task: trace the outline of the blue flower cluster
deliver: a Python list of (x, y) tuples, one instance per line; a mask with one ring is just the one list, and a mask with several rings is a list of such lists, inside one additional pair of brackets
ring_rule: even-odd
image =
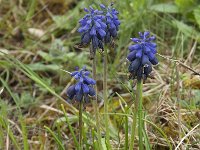
[(152, 64), (154, 65), (158, 64), (158, 61), (155, 55), (157, 52), (156, 47), (157, 47), (156, 43), (152, 42), (153, 41), (156, 39), (155, 36), (150, 36), (150, 32), (147, 32), (147, 31), (143, 33), (139, 32), (139, 38), (131, 38), (131, 40), (136, 44), (129, 46), (129, 50), (130, 52), (127, 57), (127, 58), (131, 63), (128, 69), (131, 74), (131, 75), (133, 78), (137, 78), (139, 80), (144, 79), (144, 81), (148, 77), (152, 70)]
[(86, 67), (83, 67), (79, 72), (78, 70), (71, 73), (71, 76), (75, 78), (78, 82), (76, 84), (72, 85), (68, 88), (66, 94), (67, 92), (67, 95), (71, 100), (74, 99), (79, 102), (83, 100), (83, 98), (85, 102), (88, 102), (89, 100), (89, 96), (95, 96), (95, 91), (93, 87), (91, 86), (96, 84), (96, 81), (93, 79), (87, 76), (91, 75), (90, 74), (90, 72), (86, 70)]
[(117, 10), (114, 8), (112, 8), (112, 4), (113, 5), (112, 3), (110, 7), (108, 6), (106, 9), (105, 5), (101, 4), (100, 5), (101, 9), (104, 11), (106, 19), (107, 31), (106, 29), (105, 43), (109, 43), (111, 41), (111, 37), (115, 38), (116, 36), (117, 38), (117, 32), (119, 29), (120, 22), (118, 18), (118, 14), (119, 14)]
[(89, 14), (86, 14), (83, 18), (79, 20), (80, 26), (81, 27), (77, 30), (82, 34), (81, 38), (81, 42), (84, 44), (89, 44), (91, 40), (92, 42), (93, 50), (95, 50), (98, 48), (103, 49), (103, 43), (102, 41), (103, 39), (106, 35), (106, 31), (107, 25), (104, 23), (105, 17), (103, 14), (103, 11), (96, 10), (94, 9), (90, 6), (90, 8), (89, 9), (85, 8), (84, 10)]
[(92, 46), (94, 51), (96, 51), (97, 48), (103, 49), (104, 48), (103, 45), (104, 41), (106, 43), (110, 42), (111, 37), (115, 37), (117, 36), (117, 32), (120, 24), (120, 22), (117, 17), (118, 13), (114, 8), (109, 8), (111, 7), (106, 8), (106, 6), (102, 4), (100, 4), (100, 6), (102, 10), (94, 9), (90, 6), (90, 8), (88, 9), (86, 8), (84, 9), (87, 13), (83, 18), (79, 20), (80, 26), (80, 27), (78, 30), (79, 33), (81, 33), (81, 42), (86, 45), (92, 42)]

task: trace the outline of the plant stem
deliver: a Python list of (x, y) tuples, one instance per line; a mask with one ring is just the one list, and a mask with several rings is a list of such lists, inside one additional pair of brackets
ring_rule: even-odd
[(142, 135), (143, 128), (143, 124), (142, 109), (142, 83), (143, 85), (142, 80), (138, 80), (137, 85), (137, 94), (138, 94), (137, 98), (139, 102), (138, 111), (138, 121), (139, 135), (139, 150), (143, 150), (143, 133)]
[(128, 107), (126, 103), (125, 108), (125, 114), (126, 112), (125, 119), (125, 150), (128, 150), (128, 115), (127, 117), (128, 111)]
[(82, 144), (82, 111), (83, 103), (83, 99), (82, 99), (79, 104), (79, 149), (82, 150), (83, 149)]
[(134, 103), (133, 117), (132, 129), (131, 134), (130, 146), (129, 150), (133, 150), (134, 148), (135, 137), (136, 133), (135, 135), (137, 122), (138, 108), (139, 98), (139, 94), (137, 90), (136, 94), (135, 105)]
[(106, 136), (106, 144), (108, 149), (111, 149), (110, 142), (109, 127), (109, 121), (108, 110), (108, 106), (107, 91), (107, 48), (104, 49), (103, 62), (103, 91), (104, 107), (105, 120)]
[[(102, 148), (101, 139), (100, 124), (99, 111), (98, 102), (98, 98), (97, 93), (98, 93), (97, 89), (97, 85), (94, 86), (95, 90), (95, 94), (96, 92), (95, 96), (95, 100), (93, 101), (93, 105), (95, 113), (96, 122), (97, 132), (98, 145), (101, 150)], [(92, 63), (92, 68), (93, 78), (96, 82), (96, 55), (93, 51), (93, 49), (91, 45), (90, 47), (90, 54), (91, 52), (93, 56), (91, 57), (93, 57), (92, 60), (93, 60)]]

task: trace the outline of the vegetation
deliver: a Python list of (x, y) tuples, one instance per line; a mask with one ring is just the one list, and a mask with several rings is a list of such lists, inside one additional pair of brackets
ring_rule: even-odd
[[(102, 149), (128, 149), (132, 138), (134, 137), (134, 149), (138, 148), (140, 143), (137, 129), (134, 136), (131, 130), (133, 123), (135, 110), (134, 106), (136, 91), (136, 82), (129, 79), (128, 67), (130, 63), (126, 59), (128, 53), (128, 48), (131, 43), (130, 37), (137, 37), (139, 31), (150, 31), (156, 38), (159, 64), (153, 67), (153, 77), (146, 80), (142, 87), (143, 109), (142, 118), (139, 123), (144, 125), (142, 132), (143, 138), (142, 142), (146, 149), (160, 150), (177, 149), (200, 149), (200, 42), (200, 0), (122, 0), (118, 1), (102, 0), (0, 0), (0, 124), (0, 149), (6, 150), (13, 149), (19, 150), (40, 149), (74, 149), (79, 148), (79, 117), (79, 104), (74, 101), (67, 101), (66, 89), (75, 82), (65, 70), (72, 72), (77, 65), (81, 68), (85, 65), (92, 72), (89, 47), (80, 44), (81, 38), (77, 31), (79, 27), (78, 20), (84, 16), (83, 8), (91, 6), (98, 7), (102, 3), (108, 6), (112, 1), (119, 12), (118, 16), (121, 23), (118, 33), (118, 39), (106, 49), (108, 54), (107, 73), (107, 109), (105, 114), (103, 103), (103, 60), (99, 51), (97, 53), (97, 67), (96, 83), (98, 90), (98, 99), (101, 139), (99, 137), (96, 128), (95, 112), (92, 103), (83, 104), (82, 122), (83, 149), (100, 149), (98, 144), (100, 139)], [(107, 142), (105, 130), (109, 130), (109, 147)], [(109, 121), (105, 127), (104, 116)]]

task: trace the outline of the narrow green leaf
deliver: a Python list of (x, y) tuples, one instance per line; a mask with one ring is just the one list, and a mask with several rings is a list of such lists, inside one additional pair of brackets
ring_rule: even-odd
[(192, 8), (196, 6), (198, 0), (175, 0), (175, 3), (182, 12), (185, 13), (191, 10), (192, 10)]
[(143, 133), (145, 145), (145, 150), (151, 150), (151, 147), (148, 136), (146, 133), (145, 129), (143, 129)]
[(0, 117), (0, 123), (5, 130), (9, 136), (14, 145), (16, 149), (17, 150), (21, 150), (21, 149), (12, 131), (9, 126), (9, 122), (8, 124), (7, 120), (5, 120), (1, 115)]
[(174, 25), (175, 26), (183, 33), (187, 36), (189, 37), (197, 40), (200, 41), (200, 33), (193, 28), (193, 27), (186, 24), (182, 22), (177, 20), (173, 20), (172, 22)]
[(27, 130), (26, 125), (22, 117), (20, 117), (20, 122), (22, 130), (22, 134), (24, 147), (24, 150), (29, 150), (28, 138), (27, 134)]
[(158, 12), (167, 13), (179, 13), (179, 11), (178, 7), (174, 4), (170, 3), (165, 3), (167, 4), (163, 3), (162, 4), (158, 4), (154, 5), (151, 6), (150, 9)]
[(59, 147), (59, 149), (64, 150), (65, 150), (64, 145), (63, 147), (62, 141), (60, 141), (56, 134), (48, 127), (46, 126), (43, 127), (51, 134), (58, 145)]
[(68, 125), (70, 132), (71, 133), (75, 144), (78, 150), (79, 148), (79, 144), (74, 132), (74, 131), (69, 120), (63, 105), (61, 105), (62, 110), (64, 114), (66, 121), (66, 122)]
[(32, 69), (30, 70), (37, 71), (53, 71), (58, 70), (61, 68), (59, 66), (54, 64), (50, 64), (46, 65), (41, 63), (36, 63), (32, 64), (26, 65)]
[(37, 4), (37, 0), (30, 0), (29, 3), (29, 9), (28, 13), (26, 17), (26, 20), (27, 22), (30, 18), (31, 20), (31, 18), (34, 14)]
[(195, 9), (193, 10), (195, 11), (193, 11), (195, 19), (199, 26), (200, 29), (200, 5)]
[(164, 133), (162, 129), (161, 129), (156, 125), (148, 120), (144, 119), (142, 119), (154, 127), (161, 135), (166, 141), (168, 145), (170, 150), (172, 150), (172, 146), (169, 141), (166, 134)]

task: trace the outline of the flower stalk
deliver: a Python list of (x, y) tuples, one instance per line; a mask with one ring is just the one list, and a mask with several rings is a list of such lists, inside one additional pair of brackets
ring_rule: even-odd
[(83, 104), (83, 100), (81, 100), (79, 104), (79, 150), (82, 150), (83, 149), (82, 142), (82, 124), (83, 126), (82, 118), (82, 114)]
[(138, 102), (139, 104), (138, 93), (137, 95), (138, 91), (136, 94), (137, 94), (136, 97), (134, 104), (133, 116), (133, 120), (131, 133), (131, 137), (129, 150), (133, 150), (134, 148), (135, 139), (136, 131), (137, 120), (138, 112)]
[(128, 124), (128, 115), (127, 117), (128, 111), (128, 107), (126, 103), (125, 108), (125, 115), (126, 113), (125, 118), (125, 150), (128, 150), (129, 139), (128, 138), (128, 127), (129, 129)]
[[(93, 105), (95, 113), (96, 122), (97, 132), (98, 145), (100, 149), (102, 148), (101, 141), (101, 132), (100, 128), (101, 130), (100, 123), (100, 118), (99, 113), (98, 100), (97, 91), (98, 93), (97, 86), (98, 85), (94, 85), (95, 93), (96, 93), (95, 98), (94, 102), (93, 100)], [(92, 66), (92, 73), (93, 73), (92, 75), (94, 80), (96, 80), (96, 57), (95, 53), (93, 53)], [(92, 49), (92, 45), (90, 48)]]
[(142, 112), (143, 114), (142, 109), (142, 84), (143, 86), (142, 80), (138, 80), (137, 83), (137, 96), (136, 98), (139, 103), (138, 108), (138, 126), (139, 130), (138, 128), (139, 133), (138, 131), (139, 141), (139, 149), (142, 150), (143, 150), (143, 133), (142, 135), (143, 129), (143, 117)]
[(83, 120), (82, 122), (83, 114), (82, 115), (83, 107), (83, 103), (86, 102), (86, 103), (89, 102), (89, 98), (95, 96), (96, 98), (97, 93), (95, 93), (95, 91), (93, 87), (96, 83), (97, 82), (93, 79), (89, 77), (90, 73), (86, 68), (87, 67), (83, 67), (83, 68), (79, 70), (80, 69), (76, 68), (76, 71), (70, 73), (72, 77), (76, 80), (76, 83), (72, 85), (67, 89), (66, 93), (68, 97), (68, 100), (74, 100), (79, 103), (79, 149), (82, 150), (83, 148), (82, 144), (83, 138), (82, 133), (83, 135), (83, 126), (82, 128)]
[(108, 104), (107, 89), (107, 48), (104, 49), (103, 62), (103, 91), (104, 107), (105, 120), (106, 136), (106, 144), (109, 150), (111, 148), (110, 141), (109, 127), (109, 123), (108, 108)]

